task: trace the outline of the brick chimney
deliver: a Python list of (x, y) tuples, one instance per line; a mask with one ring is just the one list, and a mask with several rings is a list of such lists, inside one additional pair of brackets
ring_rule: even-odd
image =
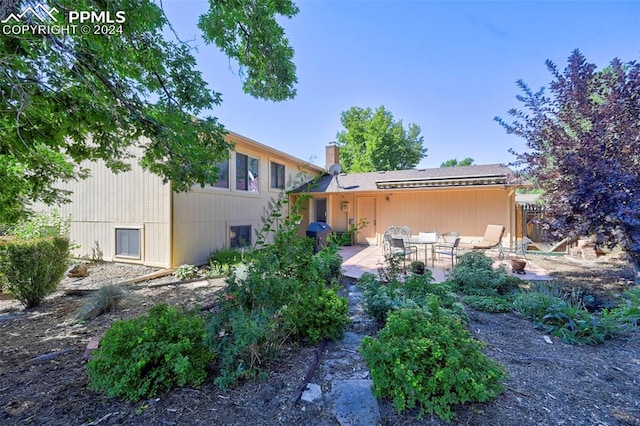
[(330, 144), (326, 146), (326, 168), (328, 169), (331, 165), (339, 163), (339, 147), (335, 144)]

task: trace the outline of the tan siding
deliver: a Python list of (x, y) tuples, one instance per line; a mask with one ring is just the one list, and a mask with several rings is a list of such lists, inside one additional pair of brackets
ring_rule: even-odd
[[(505, 188), (494, 187), (490, 188), (454, 188), (402, 191), (332, 195), (330, 201), (330, 225), (339, 231), (343, 230), (346, 218), (340, 210), (342, 200), (349, 200), (353, 208), (358, 197), (372, 196), (376, 197), (377, 215), (376, 230), (379, 242), (385, 229), (392, 225), (405, 225), (410, 227), (415, 236), (421, 231), (435, 230), (441, 233), (452, 231), (460, 232), (464, 240), (477, 239), (483, 235), (487, 224), (503, 224), (507, 229), (505, 236), (505, 243), (510, 240), (514, 222), (512, 211), (514, 200), (512, 192)], [(352, 207), (349, 214), (352, 219), (355, 214)]]
[[(272, 153), (250, 145), (240, 140), (236, 140), (236, 151), (232, 153), (230, 160), (230, 189), (194, 187), (190, 193), (175, 194), (173, 207), (174, 227), (173, 233), (174, 249), (173, 267), (182, 264), (205, 264), (212, 250), (229, 247), (229, 230), (231, 226), (252, 225), (252, 241), (255, 242), (255, 232), (262, 227), (261, 216), (266, 215), (266, 209), (269, 201), (278, 197), (280, 190), (270, 188), (270, 162), (274, 161), (285, 166), (286, 182), (294, 181), (298, 172), (298, 165), (287, 158), (280, 157)], [(235, 152), (238, 152), (259, 159), (259, 193), (235, 190)]]
[[(170, 193), (170, 186), (162, 184), (161, 179), (149, 173), (143, 171), (141, 167), (134, 163), (131, 171), (118, 174), (112, 173), (102, 162), (92, 163), (87, 162), (84, 166), (90, 169), (91, 177), (83, 181), (71, 182), (61, 186), (72, 191), (72, 203), (57, 207), (63, 215), (72, 217), (71, 238), (79, 247), (73, 254), (80, 257), (92, 257), (100, 249), (104, 260), (140, 263), (156, 266), (170, 266), (170, 211), (169, 207)], [(141, 259), (120, 259), (115, 257), (115, 227), (141, 228)], [(44, 210), (49, 208), (38, 204), (37, 209)]]

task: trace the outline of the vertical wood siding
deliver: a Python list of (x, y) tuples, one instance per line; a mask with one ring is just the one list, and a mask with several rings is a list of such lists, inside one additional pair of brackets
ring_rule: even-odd
[[(229, 168), (230, 174), (230, 189), (194, 187), (190, 193), (174, 194), (173, 209), (173, 242), (174, 246), (173, 259), (173, 266), (184, 264), (205, 264), (212, 250), (230, 247), (229, 230), (231, 226), (252, 225), (252, 243), (255, 242), (256, 236), (255, 232), (263, 227), (262, 217), (268, 215), (267, 208), (269, 201), (278, 197), (280, 190), (270, 188), (270, 165), (272, 161), (285, 166), (286, 182), (294, 181), (298, 172), (298, 163), (244, 143), (240, 140), (236, 140), (235, 152), (231, 153)], [(259, 193), (235, 189), (235, 175), (236, 171), (235, 156), (236, 152), (259, 159)]]
[(464, 240), (478, 239), (484, 234), (487, 224), (503, 224), (506, 228), (504, 243), (510, 242), (515, 230), (515, 222), (514, 213), (515, 203), (513, 192), (508, 189), (497, 187), (479, 187), (475, 188), (452, 188), (396, 191), (354, 194), (332, 194), (330, 201), (330, 225), (340, 231), (345, 230), (346, 214), (340, 210), (343, 201), (350, 201), (349, 218), (357, 218), (354, 209), (358, 197), (371, 196), (376, 197), (377, 217), (376, 230), (379, 244), (381, 236), (388, 227), (394, 225), (405, 225), (410, 227), (415, 236), (421, 231), (435, 230), (441, 233), (452, 231), (459, 232)]
[[(143, 171), (136, 163), (132, 163), (132, 171), (116, 174), (112, 173), (102, 162), (93, 163), (87, 162), (84, 166), (90, 169), (91, 177), (83, 181), (71, 182), (60, 186), (73, 192), (71, 203), (55, 207), (37, 205), (36, 210), (45, 210), (57, 208), (63, 216), (71, 218), (71, 240), (80, 246), (74, 252), (75, 256), (92, 258), (101, 253), (103, 260), (142, 263), (149, 265), (166, 267), (170, 266), (170, 185), (164, 185), (159, 177)], [(116, 258), (115, 231), (117, 227), (141, 229), (141, 259)]]

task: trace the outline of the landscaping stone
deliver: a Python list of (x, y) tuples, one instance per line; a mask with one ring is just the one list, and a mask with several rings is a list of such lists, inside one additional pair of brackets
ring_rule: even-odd
[(321, 388), (318, 384), (309, 383), (306, 388), (301, 397), (301, 400), (310, 403), (314, 402), (318, 400), (322, 397), (322, 393)]

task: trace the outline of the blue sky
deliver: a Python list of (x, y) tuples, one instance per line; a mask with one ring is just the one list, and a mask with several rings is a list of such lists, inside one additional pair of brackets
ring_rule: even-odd
[(212, 89), (222, 93), (224, 103), (209, 114), (217, 117), (228, 129), (303, 159), (325, 166), (324, 149), (341, 129), (339, 114), (353, 106), (375, 108), (382, 105), (405, 124), (416, 122), (421, 128), (427, 155), (417, 167), (437, 167), (447, 159), (473, 157), (477, 164), (510, 163), (515, 159), (508, 149), (525, 150), (524, 141), (509, 135), (492, 119), (496, 116), (507, 118), (508, 109), (521, 106), (515, 98), (520, 93), (515, 83), (520, 78), (536, 90), (552, 81), (544, 63), (549, 58), (563, 70), (570, 53), (577, 48), (600, 69), (616, 57), (626, 62), (640, 59), (640, 1), (394, 1), (354, 1), (304, 0), (297, 2), (300, 12), (297, 17), (281, 22), (294, 49), (298, 76), (297, 97), (289, 101), (277, 103), (255, 99), (243, 93), (236, 65), (219, 52), (215, 46), (203, 44), (196, 26), (198, 16), (208, 8), (205, 0), (163, 0), (167, 16), (182, 39), (195, 40), (199, 68)]

